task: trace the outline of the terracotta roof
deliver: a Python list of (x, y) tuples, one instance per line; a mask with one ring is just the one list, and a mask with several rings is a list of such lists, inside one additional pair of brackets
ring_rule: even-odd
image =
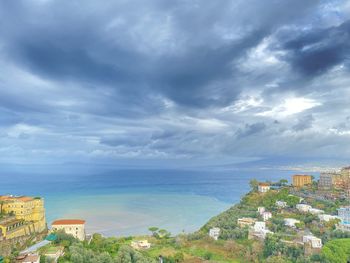
[(33, 197), (25, 196), (0, 196), (0, 200), (3, 201), (17, 201), (17, 200), (25, 202), (34, 200), (34, 198)]
[(266, 183), (259, 183), (259, 186), (270, 186), (270, 184)]
[(85, 224), (85, 220), (77, 219), (59, 219), (61, 220), (56, 220), (51, 224), (54, 225), (76, 225)]

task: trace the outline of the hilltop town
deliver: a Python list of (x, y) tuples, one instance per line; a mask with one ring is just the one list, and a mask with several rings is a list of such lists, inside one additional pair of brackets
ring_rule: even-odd
[(86, 235), (84, 219), (58, 219), (51, 223), (48, 229), (45, 217), (44, 200), (39, 197), (15, 196), (0, 196), (0, 262), (140, 262), (346, 262), (350, 256), (350, 167), (344, 167), (338, 171), (321, 173), (318, 181), (313, 176), (302, 174), (293, 175), (289, 180), (283, 179), (277, 182), (259, 182), (252, 179), (250, 183), (251, 190), (234, 206), (213, 218), (195, 233), (172, 236), (167, 230), (149, 227), (150, 236), (104, 238), (100, 234)]

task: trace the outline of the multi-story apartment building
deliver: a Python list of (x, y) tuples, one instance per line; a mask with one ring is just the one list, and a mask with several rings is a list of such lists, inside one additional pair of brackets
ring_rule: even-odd
[(313, 184), (312, 183), (312, 176), (310, 175), (293, 175), (293, 186), (296, 187), (301, 187), (305, 186)]
[(44, 204), (44, 200), (38, 197), (18, 196), (0, 196), (0, 213), (7, 214), (0, 222), (0, 235), (4, 239), (9, 239), (33, 233), (38, 233), (42, 232), (46, 230), (46, 222)]
[(337, 189), (341, 189), (345, 190), (350, 188), (350, 167), (344, 167), (339, 171), (335, 171), (331, 172), (323, 173), (320, 174), (319, 184), (319, 188), (324, 189), (329, 189), (333, 188)]

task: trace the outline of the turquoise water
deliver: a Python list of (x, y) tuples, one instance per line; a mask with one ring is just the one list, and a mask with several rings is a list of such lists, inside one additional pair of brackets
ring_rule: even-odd
[(199, 228), (213, 216), (223, 211), (239, 201), (241, 196), (249, 190), (249, 179), (256, 178), (263, 181), (268, 180), (278, 180), (284, 178), (289, 179), (294, 172), (261, 170), (221, 171), (156, 170), (111, 170), (102, 172), (65, 174), (32, 174), (14, 173), (2, 178), (2, 183), (0, 187), (0, 194), (24, 194), (44, 197), (47, 217), (49, 223), (58, 218), (81, 218), (86, 220), (87, 233), (99, 232), (107, 236), (115, 235), (120, 236), (143, 234), (148, 232), (148, 227), (153, 226), (164, 228), (173, 233), (191, 232)]

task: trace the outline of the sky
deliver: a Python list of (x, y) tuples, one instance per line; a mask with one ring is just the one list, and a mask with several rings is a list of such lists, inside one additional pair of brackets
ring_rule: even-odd
[(201, 1), (131, 0), (103, 1), (42, 0), (4, 1), (0, 2), (0, 164), (7, 166), (76, 163), (97, 165), (170, 167), (220, 165), (255, 162), (290, 165), (308, 163), (324, 165), (345, 164), (350, 156), (350, 1), (240, 0)]

